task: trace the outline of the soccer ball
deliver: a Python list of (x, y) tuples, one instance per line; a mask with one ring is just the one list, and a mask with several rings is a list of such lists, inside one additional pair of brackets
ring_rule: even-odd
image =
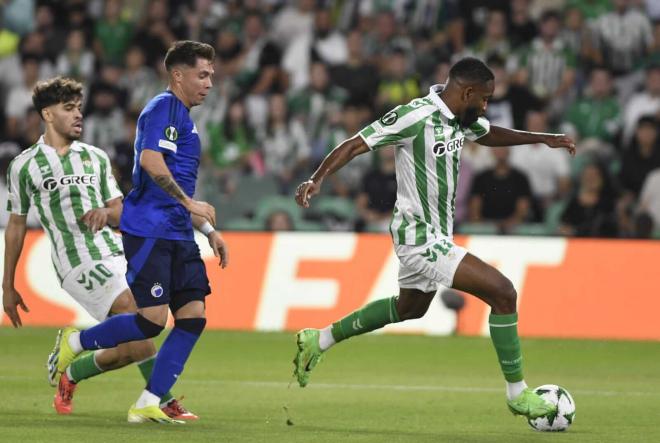
[(534, 392), (550, 403), (557, 405), (557, 412), (552, 414), (533, 419), (528, 419), (528, 422), (533, 429), (548, 432), (565, 431), (571, 425), (574, 420), (575, 414), (575, 403), (568, 391), (557, 385), (547, 384), (535, 388)]

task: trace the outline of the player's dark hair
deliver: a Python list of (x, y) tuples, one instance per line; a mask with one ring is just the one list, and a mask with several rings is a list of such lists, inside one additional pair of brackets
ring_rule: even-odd
[(78, 99), (82, 99), (83, 93), (83, 88), (82, 84), (74, 79), (59, 76), (48, 80), (38, 82), (33, 91), (32, 100), (35, 108), (39, 114), (43, 119), (42, 112), (43, 109), (52, 105), (73, 101)]
[(168, 50), (164, 60), (165, 66), (168, 72), (176, 65), (185, 65), (191, 67), (195, 67), (198, 57), (209, 61), (213, 61), (215, 57), (215, 50), (211, 45), (195, 41), (185, 40), (175, 42)]
[(476, 58), (470, 57), (466, 57), (454, 64), (449, 71), (449, 77), (456, 80), (460, 83), (470, 84), (471, 85), (485, 83), (489, 81), (494, 80), (494, 76), (492, 72), (484, 62)]

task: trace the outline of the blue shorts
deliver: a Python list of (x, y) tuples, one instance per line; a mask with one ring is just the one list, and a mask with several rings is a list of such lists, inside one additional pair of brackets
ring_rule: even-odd
[(201, 258), (199, 248), (194, 241), (171, 240), (154, 238), (145, 238), (123, 233), (122, 238), (127, 264), (126, 279), (139, 308), (168, 304), (173, 313), (190, 301), (198, 300), (204, 301), (205, 297), (211, 292), (204, 263)]

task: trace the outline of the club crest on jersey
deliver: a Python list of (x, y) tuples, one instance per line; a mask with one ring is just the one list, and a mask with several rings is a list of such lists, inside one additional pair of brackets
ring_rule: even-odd
[(385, 126), (389, 126), (393, 124), (398, 120), (398, 116), (396, 112), (395, 111), (391, 111), (386, 114), (380, 119), (380, 123)]
[(173, 126), (169, 126), (165, 129), (164, 133), (166, 138), (171, 141), (176, 141), (178, 138), (178, 134), (177, 129)]
[(86, 174), (82, 175), (67, 175), (56, 178), (52, 177), (48, 177), (42, 181), (41, 185), (44, 190), (49, 192), (54, 190), (59, 187), (74, 185), (96, 185), (97, 181), (97, 176), (93, 174)]
[(151, 295), (155, 298), (160, 298), (163, 294), (164, 290), (160, 283), (156, 282), (152, 287), (150, 291)]
[(442, 141), (437, 142), (433, 145), (432, 150), (433, 154), (437, 157), (460, 150), (463, 147), (464, 137), (460, 137), (451, 140), (446, 143)]

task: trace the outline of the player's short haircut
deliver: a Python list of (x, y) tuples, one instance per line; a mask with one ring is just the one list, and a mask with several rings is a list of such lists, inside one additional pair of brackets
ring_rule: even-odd
[(211, 45), (195, 41), (185, 40), (175, 42), (168, 50), (164, 60), (165, 66), (168, 72), (175, 66), (180, 65), (185, 65), (189, 67), (196, 67), (197, 59), (201, 58), (209, 61), (213, 61), (215, 57), (215, 50)]
[(83, 88), (82, 84), (74, 79), (59, 76), (48, 80), (38, 82), (34, 88), (32, 97), (32, 101), (36, 110), (43, 119), (42, 110), (47, 107), (61, 103), (65, 103), (81, 99), (83, 95)]
[(494, 76), (492, 72), (484, 62), (476, 58), (470, 57), (466, 57), (457, 62), (450, 68), (449, 75), (450, 79), (454, 79), (461, 83), (472, 85), (485, 83), (489, 81), (494, 80)]

